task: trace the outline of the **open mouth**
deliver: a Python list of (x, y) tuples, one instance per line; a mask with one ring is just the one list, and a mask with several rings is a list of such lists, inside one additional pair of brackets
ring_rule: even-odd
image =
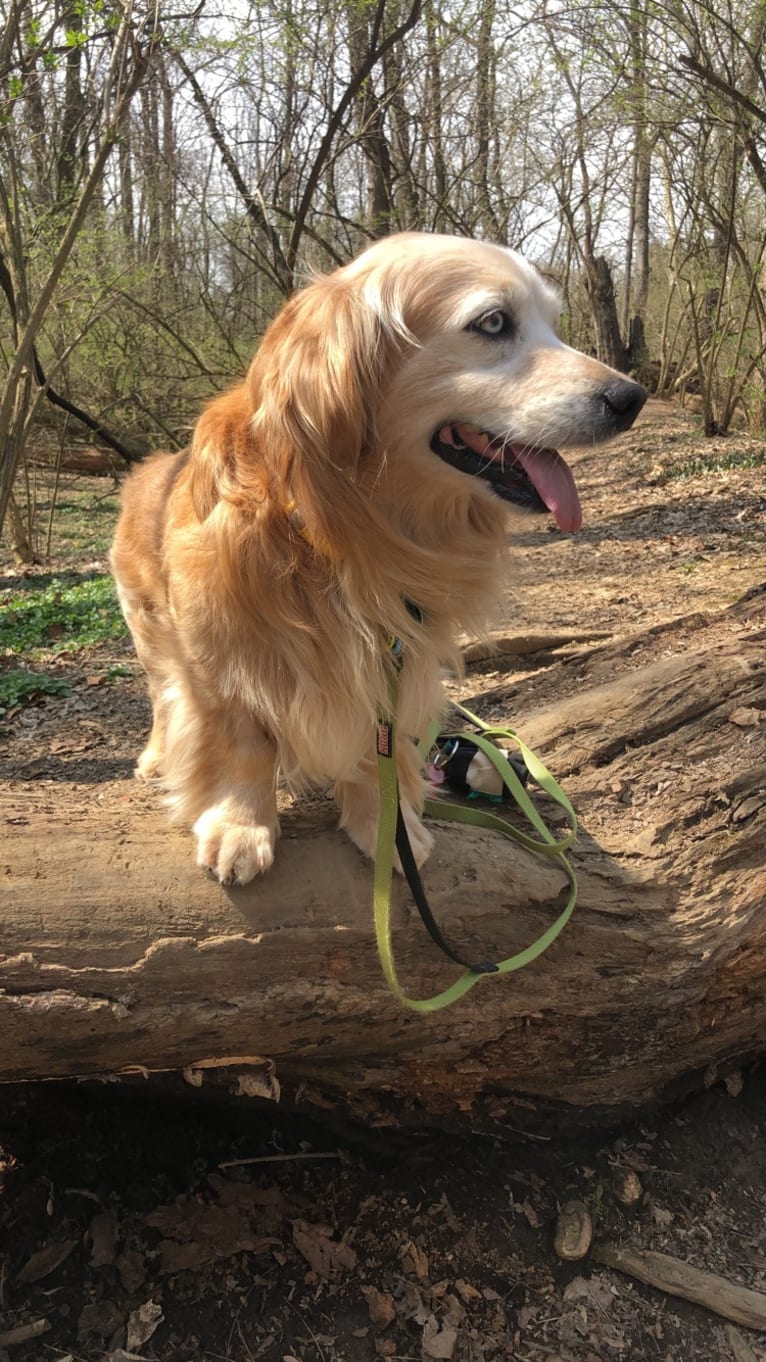
[(432, 438), (431, 448), (443, 460), (463, 473), (481, 478), (488, 482), (495, 493), (506, 500), (535, 511), (551, 511), (561, 530), (576, 531), (581, 527), (582, 517), (579, 499), (573, 476), (567, 464), (555, 449), (534, 447), (507, 442), (470, 424), (455, 422), (440, 427)]

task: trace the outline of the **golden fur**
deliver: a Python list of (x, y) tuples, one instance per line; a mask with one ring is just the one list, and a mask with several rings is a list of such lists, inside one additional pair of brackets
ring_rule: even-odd
[[(334, 780), (342, 824), (363, 852), (374, 853), (378, 804), (374, 750), (376, 718), (387, 702), (388, 638), (401, 637), (405, 650), (399, 693), (398, 770), (405, 814), (417, 860), (427, 856), (431, 838), (418, 820), (424, 792), (414, 746), (404, 735), (421, 735), (443, 705), (439, 673), (456, 662), (454, 633), (482, 625), (501, 584), (507, 527), (506, 506), (485, 481), (446, 464), (429, 446), (434, 433), (447, 422), (461, 421), (528, 446), (588, 444), (613, 434), (600, 394), (619, 379), (614, 372), (556, 339), (557, 301), (536, 273), (505, 248), (445, 237), (405, 234), (376, 244), (350, 265), (318, 279), (288, 301), (268, 330), (243, 383), (209, 403), (199, 420), (188, 452), (156, 455), (129, 477), (112, 554), (120, 600), (149, 682), (155, 721), (136, 773), (162, 779), (179, 818), (195, 824), (200, 864), (214, 869), (222, 881), (245, 883), (272, 863), (278, 826), (275, 797), (278, 773), (291, 782)], [(475, 316), (501, 306), (513, 312), (514, 335), (497, 341), (468, 329)], [(406, 607), (416, 601), (422, 624)]]

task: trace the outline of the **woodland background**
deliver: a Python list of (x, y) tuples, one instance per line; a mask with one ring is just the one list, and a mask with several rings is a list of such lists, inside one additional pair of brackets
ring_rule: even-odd
[(765, 0), (357, 0), (241, 0), (227, 13), (208, 0), (186, 7), (135, 0), (4, 0), (0, 10), (0, 502), (18, 563), (39, 553), (34, 463), (43, 449), (51, 460), (81, 436), (135, 459), (154, 446), (181, 447), (201, 401), (243, 370), (270, 316), (309, 270), (341, 263), (372, 238), (407, 227), (487, 237), (524, 251), (562, 290), (565, 338), (620, 368), (635, 370), (659, 395), (692, 395), (708, 435), (724, 434), (735, 423), (755, 434), (766, 428), (766, 71), (763, 60)]
[[(766, 1362), (765, 1140), (764, 1046), (764, 459), (766, 455), (766, 75), (762, 55), (766, 0), (472, 0), (239, 0), (227, 11), (206, 0), (147, 8), (143, 0), (0, 0), (0, 521), (0, 744), (3, 1062), (21, 1054), (25, 1079), (88, 1062), (90, 1073), (121, 1066), (109, 1043), (131, 1045), (130, 1070), (146, 1075), (147, 1051), (193, 1033), (182, 1061), (213, 1055), (210, 1082), (160, 1096), (153, 1084), (4, 1083), (0, 1112), (0, 1360), (156, 1358), (166, 1362), (380, 1362), (381, 1358), (587, 1362)], [(90, 444), (113, 452), (115, 472), (153, 447), (183, 445), (201, 402), (241, 372), (281, 299), (313, 269), (332, 268), (377, 235), (406, 226), (483, 236), (518, 247), (559, 284), (566, 338), (643, 377), (659, 396), (606, 458), (581, 450), (576, 466), (587, 521), (577, 537), (519, 515), (503, 625), (505, 650), (470, 665), (466, 700), (489, 719), (527, 725), (561, 705), (543, 754), (579, 808), (581, 899), (575, 927), (474, 1022), (474, 1057), (465, 1007), (430, 1044), (387, 1048), (392, 1012), (372, 955), (367, 872), (341, 840), (326, 855), (322, 800), (293, 811), (267, 929), (260, 886), (247, 909), (194, 871), (187, 833), (169, 830), (155, 793), (129, 778), (148, 725), (147, 700), (105, 565), (119, 481), (71, 470)], [(615, 1274), (598, 1255), (615, 1243), (719, 1274), (728, 1300), (744, 1287), (761, 1295), (757, 1331), (719, 1320), (720, 1292), (695, 1307)], [(539, 884), (506, 916), (509, 869), (494, 900), (490, 851), (463, 847), (434, 868), (457, 899), (446, 921), (492, 945), (479, 910), (504, 911), (497, 947), (539, 916)], [(706, 1093), (615, 1131), (592, 1104), (593, 1134), (576, 1141), (568, 1114), (531, 1129), (540, 1091), (572, 1104), (572, 1081), (592, 1082), (588, 1103), (650, 1092), (668, 1102), (674, 1064)], [(295, 1030), (277, 1013), (277, 1055), (252, 1010), (280, 994), (269, 965), (280, 953), (296, 983)], [(589, 1257), (565, 1262), (555, 1245), (560, 1212), (573, 1203), (591, 1211), (596, 1235)], [(464, 1137), (408, 1128), (410, 1116), (446, 1090), (467, 1123)], [(349, 1119), (354, 1085), (368, 1104), (400, 1092), (408, 1073), (418, 1102), (396, 1098), (390, 1121)], [(351, 918), (350, 884), (362, 885), (353, 955), (337, 949), (336, 925)], [(316, 816), (313, 894), (292, 867)], [(214, 1097), (215, 1091), (261, 1092), (276, 1063), (285, 1101)], [(465, 1092), (492, 1074), (487, 1137)], [(393, 1054), (375, 1085), (353, 1047)], [(412, 972), (440, 969), (412, 927)], [(285, 1099), (302, 1063), (305, 1119)], [(330, 1046), (308, 1042), (306, 1015), (326, 1026)], [(172, 1025), (158, 1025), (155, 1000), (173, 1011)], [(520, 1088), (497, 1106), (506, 1079)]]

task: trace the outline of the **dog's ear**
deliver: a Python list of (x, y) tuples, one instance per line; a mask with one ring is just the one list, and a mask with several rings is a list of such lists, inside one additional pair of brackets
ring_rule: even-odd
[(204, 409), (196, 425), (191, 442), (190, 491), (196, 515), (203, 522), (222, 499), (236, 503), (244, 493), (250, 498), (264, 495), (262, 477), (260, 494), (257, 486), (258, 468), (251, 426), (252, 409), (247, 385), (243, 383), (215, 398)]
[(295, 506), (311, 542), (333, 546), (346, 540), (349, 520), (367, 501), (363, 491), (377, 473), (375, 417), (384, 378), (403, 340), (387, 322), (374, 298), (365, 294), (360, 282), (337, 272), (310, 285), (287, 303), (267, 332), (247, 377), (253, 413), (252, 428), (260, 458), (265, 461), (272, 489), (286, 506)]

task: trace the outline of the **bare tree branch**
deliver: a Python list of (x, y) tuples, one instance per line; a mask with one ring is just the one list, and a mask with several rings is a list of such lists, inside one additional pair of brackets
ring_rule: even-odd
[(708, 86), (724, 94), (732, 103), (749, 113), (760, 122), (766, 124), (766, 110), (715, 72), (708, 64), (704, 63), (689, 55), (681, 55), (679, 60), (682, 66), (695, 74)]
[(403, 21), (380, 42), (378, 40), (386, 8), (386, 0), (379, 0), (372, 27), (370, 43), (366, 57), (353, 74), (329, 120), (301, 196), (286, 253), (289, 269), (294, 271), (299, 246), (312, 200), (322, 172), (331, 150), (334, 139), (363, 84), (376, 65), (389, 50), (416, 26), (420, 18), (423, 0), (412, 0), (409, 11)]
[(211, 137), (241, 198), (248, 216), (255, 226), (266, 236), (272, 251), (269, 273), (273, 281), (284, 295), (289, 293), (292, 286), (292, 273), (275, 228), (269, 221), (263, 206), (256, 195), (249, 190), (223, 134), (207, 98), (194, 73), (180, 52), (173, 48), (172, 55), (190, 86), (193, 97), (202, 114)]

